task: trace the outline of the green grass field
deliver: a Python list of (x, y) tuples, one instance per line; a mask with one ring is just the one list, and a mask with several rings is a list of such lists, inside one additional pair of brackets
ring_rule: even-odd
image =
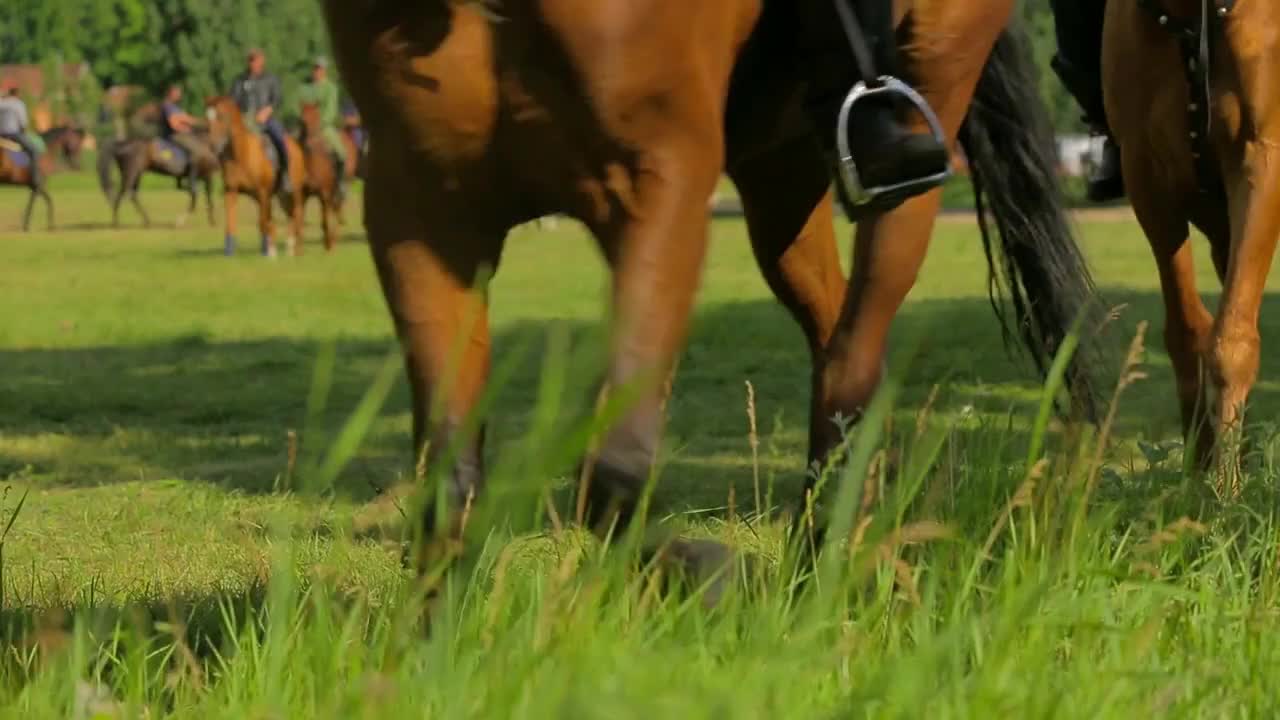
[[(380, 489), (400, 486), (409, 470), (407, 392), (396, 365), (385, 375), (392, 332), (354, 211), (337, 253), (323, 254), (314, 209), (304, 258), (258, 258), (250, 209), (242, 203), (241, 255), (221, 257), (221, 228), (168, 226), (185, 197), (154, 182), (143, 197), (160, 227), (107, 229), (107, 206), (86, 175), (56, 177), (60, 231), (16, 232), (23, 193), (0, 187), (0, 553), (0, 716), (20, 718), (751, 717), (1271, 717), (1280, 705), (1280, 574), (1272, 431), (1280, 353), (1266, 354), (1252, 412), (1259, 436), (1243, 498), (1221, 503), (1203, 479), (1184, 476), (1158, 287), (1145, 242), (1131, 220), (1082, 221), (1081, 230), (1108, 302), (1122, 307), (1115, 334), (1123, 345), (1142, 321), (1150, 323), (1140, 380), (1122, 395), (1113, 440), (1099, 453), (1090, 435), (1032, 426), (1042, 393), (1028, 365), (1008, 358), (986, 296), (985, 266), (973, 222), (956, 216), (940, 224), (927, 266), (894, 331), (892, 428), (883, 451), (896, 459), (898, 481), (867, 504), (856, 540), (832, 553), (817, 585), (798, 595), (775, 571), (782, 536), (775, 506), (791, 502), (803, 474), (808, 361), (800, 335), (758, 278), (741, 221), (718, 219), (694, 328), (675, 388), (655, 505), (659, 522), (738, 545), (765, 558), (765, 579), (712, 612), (682, 595), (656, 595), (618, 549), (605, 553), (581, 534), (533, 517), (526, 501), (546, 488), (562, 515), (570, 515), (569, 459), (602, 362), (604, 269), (588, 237), (575, 224), (514, 232), (493, 290), (497, 393), (491, 416), (492, 492), (477, 517), (499, 517), (437, 609), (428, 638)], [(381, 374), (395, 380), (377, 415), (347, 424)], [(854, 438), (852, 470), (879, 463), (872, 421)], [(832, 485), (855, 507), (864, 487), (856, 471)], [(752, 457), (745, 383), (753, 385), (759, 452)], [(1028, 468), (1029, 447), (1045, 440), (1045, 463)], [(1280, 319), (1268, 295), (1263, 344)], [(1202, 288), (1217, 294), (1207, 257), (1201, 252)], [(368, 432), (348, 458), (346, 430)]]

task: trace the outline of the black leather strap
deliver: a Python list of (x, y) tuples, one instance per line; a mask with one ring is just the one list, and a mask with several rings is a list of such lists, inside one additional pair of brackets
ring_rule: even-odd
[(840, 18), (842, 27), (852, 50), (859, 75), (862, 81), (869, 87), (875, 87), (879, 82), (879, 75), (870, 45), (853, 9), (849, 0), (833, 0)]
[(1212, 112), (1211, 69), (1213, 32), (1234, 8), (1236, 0), (1201, 0), (1201, 15), (1195, 21), (1170, 15), (1160, 0), (1138, 0), (1139, 5), (1151, 14), (1157, 23), (1175, 35), (1179, 43), (1190, 97), (1187, 109), (1190, 129), (1189, 140), (1196, 169), (1198, 189), (1202, 193), (1220, 191), (1222, 181), (1212, 159), (1209, 146)]

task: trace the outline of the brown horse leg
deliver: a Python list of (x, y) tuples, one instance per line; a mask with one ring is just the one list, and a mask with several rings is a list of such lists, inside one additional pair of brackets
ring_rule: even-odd
[[(893, 211), (859, 224), (855, 237), (853, 267), (842, 313), (827, 349), (820, 385), (823, 391), (818, 417), (822, 418), (813, 434), (817, 457), (825, 457), (843, 441), (843, 429), (833, 421), (837, 416), (854, 421), (865, 411), (882, 380), (891, 324), (917, 277), (924, 260), (941, 201), (940, 189), (910, 200)], [(1013, 11), (1011, 0), (998, 0), (987, 3), (934, 3), (916, 6), (913, 15), (913, 40), (908, 46), (907, 60), (919, 90), (934, 108), (950, 145), (954, 145), (992, 47)], [(807, 477), (804, 502), (812, 491), (816, 478)], [(923, 122), (914, 123), (923, 132)]]
[[(366, 223), (370, 246), (384, 294), (405, 352), (406, 367), (412, 393), (414, 453), (420, 469), (444, 474), (444, 508), (437, 506), (434, 492), (427, 499), (424, 518), (425, 545), (416, 561), (420, 571), (434, 571), (453, 556), (468, 504), (483, 486), (483, 425), (463, 437), (470, 416), (483, 390), (491, 364), (486, 292), (478, 283), (485, 272), (495, 270), (503, 233), (464, 225), (428, 224), (409, 189), (418, 186), (408, 181), (403, 170), (392, 168), (379, 170), (369, 181), (371, 190), (366, 197)], [(443, 510), (445, 526), (437, 523), (437, 510)], [(450, 460), (449, 467), (439, 467), (444, 460)]]
[(231, 256), (235, 254), (236, 250), (237, 212), (237, 207), (239, 196), (235, 190), (228, 188), (224, 193), (225, 234), (224, 239), (224, 255)]
[(604, 390), (620, 392), (634, 399), (617, 424), (608, 431), (594, 456), (586, 460), (577, 514), (600, 536), (625, 529), (639, 507), (658, 449), (663, 420), (663, 410), (675, 359), (684, 342), (707, 245), (708, 203), (722, 166), (718, 128), (705, 139), (694, 133), (649, 144), (653, 151), (642, 173), (634, 173), (633, 200), (627, 219), (617, 226), (595, 230), (613, 272), (613, 330), (610, 365)]
[(261, 254), (265, 257), (276, 258), (277, 250), (274, 234), (273, 211), (273, 200), (270, 189), (263, 190), (259, 189), (256, 195), (259, 213), (259, 225), (261, 248)]
[(322, 215), (321, 219), (324, 238), (324, 244), (326, 252), (333, 252), (336, 246), (336, 217), (335, 203), (336, 199), (332, 194), (326, 195), (322, 194), (320, 198)]
[(842, 441), (842, 430), (833, 420), (837, 416), (855, 420), (865, 410), (882, 379), (889, 332), (893, 320), (915, 282), (926, 255), (935, 218), (941, 203), (940, 193), (935, 192), (912, 200), (894, 212), (857, 226), (852, 274), (841, 319), (829, 346), (822, 385), (825, 392), (820, 416), (825, 420), (814, 434), (822, 457)]
[[(1250, 166), (1246, 176), (1230, 190), (1230, 202), (1235, 220), (1221, 303), (1215, 328), (1209, 364), (1210, 374), (1218, 390), (1215, 418), (1219, 433), (1229, 433), (1232, 441), (1243, 432), (1243, 414), (1248, 397), (1257, 377), (1260, 361), (1260, 336), (1258, 326), (1261, 304), (1280, 231), (1280, 209), (1271, 201), (1280, 190), (1280, 173), (1275, 170), (1280, 154), (1269, 145), (1258, 141), (1251, 150)], [(1232, 456), (1237, 448), (1234, 441), (1222, 447), (1230, 470), (1236, 468)], [(1233, 472), (1232, 489), (1238, 489)]]
[(292, 210), (290, 217), (291, 236), (295, 255), (300, 255), (303, 250), (303, 245), (305, 218), (305, 204), (301, 186), (305, 183), (305, 179), (296, 180), (300, 189), (295, 191)]
[(189, 183), (188, 191), (189, 195), (189, 201), (188, 206), (185, 212), (179, 216), (174, 225), (178, 228), (184, 227), (188, 219), (193, 215), (196, 210), (198, 202), (198, 195), (199, 189), (195, 180), (189, 177), (188, 179)]
[(120, 226), (119, 213), (119, 209), (124, 197), (127, 188), (125, 184), (128, 174), (128, 162), (122, 159), (117, 166), (121, 177), (121, 182), (120, 186), (114, 189), (109, 198), (112, 210), (112, 227), (118, 229)]
[(211, 227), (216, 227), (216, 221), (213, 200), (213, 190), (212, 175), (206, 175), (203, 180), (204, 193), (206, 205), (208, 225)]
[(286, 218), (287, 235), (286, 240), (286, 252), (293, 256), (300, 256), (303, 252), (302, 231), (306, 197), (301, 187), (302, 183), (295, 179), (294, 192), (287, 196), (281, 198), (281, 206)]
[(1193, 445), (1198, 465), (1207, 467), (1215, 440), (1213, 430), (1205, 422), (1208, 412), (1204, 363), (1209, 351), (1214, 320), (1198, 293), (1187, 218), (1172, 210), (1179, 204), (1170, 200), (1180, 195), (1163, 186), (1154, 171), (1148, 171), (1148, 158), (1134, 152), (1126, 152), (1123, 161), (1132, 204), (1152, 250), (1161, 283), (1165, 314), (1164, 342), (1174, 371), (1184, 435), (1189, 448)]
[(138, 193), (143, 172), (143, 168), (135, 162), (130, 168), (127, 176), (122, 187), (127, 187), (131, 203), (135, 208), (143, 219), (144, 227), (148, 228), (152, 225), (148, 214), (140, 201)]
[(54, 204), (51, 196), (46, 186), (42, 185), (39, 189), (39, 193), (45, 202), (47, 214), (47, 226), (48, 230), (55, 230), (54, 208)]
[(35, 205), (38, 195), (38, 189), (32, 188), (30, 192), (29, 199), (23, 214), (22, 230), (26, 232), (30, 230), (30, 224)]
[[(778, 300), (788, 309), (805, 334), (813, 360), (809, 454), (809, 462), (821, 461), (827, 448), (818, 433), (821, 426), (831, 420), (823, 416), (824, 378), (821, 368), (826, 347), (840, 314), (847, 283), (841, 269), (833, 225), (834, 218), (827, 166), (820, 147), (807, 137), (754, 157), (729, 171), (741, 197), (755, 257), (765, 278)], [(777, 178), (787, 178), (786, 192), (780, 190)]]

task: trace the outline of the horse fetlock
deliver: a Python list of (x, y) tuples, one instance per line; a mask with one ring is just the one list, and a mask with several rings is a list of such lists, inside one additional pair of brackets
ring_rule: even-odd
[(584, 463), (580, 479), (578, 505), (582, 521), (599, 536), (621, 532), (629, 526), (637, 511), (653, 466), (653, 450), (643, 444), (622, 440), (611, 440), (595, 456)]
[(1256, 328), (1220, 332), (1214, 340), (1208, 359), (1210, 376), (1216, 387), (1228, 393), (1242, 387), (1246, 388), (1252, 386), (1256, 379), (1260, 362), (1260, 337)]

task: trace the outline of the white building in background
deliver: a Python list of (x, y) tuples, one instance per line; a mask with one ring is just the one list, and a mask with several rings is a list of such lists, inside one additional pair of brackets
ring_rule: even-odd
[(1056, 140), (1060, 171), (1064, 175), (1076, 177), (1086, 176), (1101, 160), (1102, 156), (1103, 140), (1102, 136), (1093, 136), (1085, 134), (1072, 134), (1070, 135), (1059, 135)]

